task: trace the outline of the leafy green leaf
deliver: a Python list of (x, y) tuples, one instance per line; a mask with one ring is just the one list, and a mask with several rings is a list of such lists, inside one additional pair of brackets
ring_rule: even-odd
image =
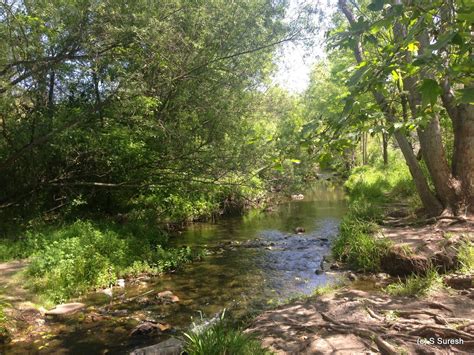
[(461, 103), (472, 104), (474, 103), (474, 88), (470, 87), (472, 88), (466, 88), (459, 90), (460, 95), (461, 93), (460, 99)]
[(372, 11), (378, 11), (382, 10), (385, 3), (385, 0), (375, 0), (370, 4), (368, 5), (368, 9)]
[(423, 106), (425, 106), (429, 104), (433, 105), (435, 104), (438, 97), (441, 93), (441, 89), (436, 80), (430, 79), (424, 79), (420, 87), (420, 91), (422, 96)]

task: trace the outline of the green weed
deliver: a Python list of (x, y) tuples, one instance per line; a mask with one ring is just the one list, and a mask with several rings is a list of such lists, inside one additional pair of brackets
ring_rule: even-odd
[(434, 269), (430, 269), (425, 275), (412, 275), (408, 277), (404, 280), (398, 279), (400, 280), (387, 286), (385, 290), (388, 293), (393, 296), (412, 296), (419, 297), (427, 295), (431, 292), (442, 287), (442, 279), (438, 273)]
[(197, 355), (264, 355), (272, 353), (262, 347), (259, 341), (237, 329), (233, 329), (226, 326), (224, 322), (220, 321), (220, 322), (208, 328), (200, 333), (185, 333), (184, 335), (186, 340), (185, 351), (190, 354)]
[(467, 241), (459, 245), (457, 257), (461, 267), (460, 266), (460, 271), (467, 273), (474, 272), (474, 243)]
[(35, 291), (45, 295), (50, 299), (56, 302), (64, 301), (94, 288), (107, 287), (114, 284), (119, 276), (130, 274), (150, 273), (155, 274), (177, 268), (181, 265), (202, 256), (202, 254), (193, 252), (190, 248), (172, 249), (165, 249), (157, 243), (162, 241), (143, 238), (125, 232), (119, 233), (116, 227), (107, 227), (103, 225), (95, 225), (90, 222), (78, 221), (72, 224), (58, 229), (52, 232), (47, 236), (40, 234), (36, 235), (37, 241), (42, 246), (32, 255), (30, 264), (26, 273), (30, 277), (29, 284)]

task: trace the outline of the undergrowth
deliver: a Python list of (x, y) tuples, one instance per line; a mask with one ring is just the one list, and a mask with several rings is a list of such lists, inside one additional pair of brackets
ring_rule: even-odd
[(244, 333), (239, 329), (234, 329), (226, 324), (222, 319), (219, 322), (200, 332), (195, 332), (185, 333), (185, 352), (194, 355), (268, 355), (272, 353), (261, 346), (260, 342), (250, 335)]
[(7, 328), (7, 322), (8, 320), (5, 311), (6, 304), (4, 304), (0, 299), (0, 344), (8, 339), (10, 335), (9, 332)]
[(375, 236), (378, 229), (378, 224), (382, 221), (384, 210), (384, 204), (415, 195), (412, 181), (407, 168), (401, 160), (395, 160), (387, 167), (380, 163), (373, 166), (364, 166), (355, 168), (345, 184), (349, 197), (349, 210), (341, 223), (339, 236), (332, 249), (334, 257), (340, 261), (348, 263), (350, 267), (363, 271), (381, 271), (381, 259), (392, 244), (385, 238), (379, 238)]
[(460, 266), (460, 271), (466, 273), (470, 273), (474, 272), (474, 243), (467, 241), (463, 242), (458, 248), (458, 252), (457, 256)]
[(33, 233), (30, 237), (29, 243), (35, 245), (27, 271), (28, 284), (34, 291), (44, 295), (49, 299), (55, 302), (61, 302), (95, 288), (107, 287), (114, 284), (118, 278), (143, 273), (157, 274), (169, 270), (175, 269), (184, 264), (202, 256), (202, 253), (193, 252), (190, 248), (166, 249), (162, 246), (166, 241), (166, 237), (158, 232), (149, 232), (138, 235), (139, 229), (134, 231), (133, 227), (123, 227), (100, 225), (85, 221), (79, 221), (50, 231)]
[(393, 296), (409, 296), (420, 297), (428, 295), (429, 293), (442, 287), (442, 277), (438, 274), (436, 270), (431, 269), (424, 275), (412, 275), (403, 280), (399, 279), (398, 281), (387, 286), (385, 290), (388, 293)]

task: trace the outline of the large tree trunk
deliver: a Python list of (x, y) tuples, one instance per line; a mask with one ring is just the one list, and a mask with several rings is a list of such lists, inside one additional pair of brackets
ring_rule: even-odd
[(456, 180), (460, 182), (461, 196), (461, 213), (467, 213), (474, 214), (474, 106), (469, 104), (456, 104), (453, 92), (447, 78), (442, 82), (442, 98), (443, 104), (447, 111), (453, 125), (454, 135), (454, 142), (452, 162), (452, 173)]
[[(433, 113), (431, 119), (425, 127), (418, 127), (417, 132), (418, 136), (423, 158), (430, 174), (437, 196), (447, 214), (460, 214), (460, 184), (452, 175), (450, 170), (442, 140), (442, 136), (438, 113)], [(422, 115), (422, 99), (417, 86), (419, 80), (415, 77), (407, 76), (403, 78), (404, 87), (408, 92), (408, 102), (411, 115), (413, 119)], [(427, 31), (423, 31), (417, 38), (420, 44), (420, 51), (429, 46), (430, 40)], [(395, 38), (404, 38), (406, 35), (406, 29), (398, 22), (394, 27)], [(420, 75), (420, 79), (433, 79), (432, 75), (425, 70), (421, 70)], [(412, 60), (410, 53), (407, 51), (403, 53), (403, 59), (409, 64)], [(395, 3), (400, 4), (401, 0), (396, 0)]]
[[(417, 192), (427, 213), (431, 215), (438, 215), (442, 210), (442, 206), (439, 200), (435, 197), (430, 189), (426, 179), (406, 136), (405, 136), (399, 131), (395, 131), (394, 135), (400, 148), (414, 180)], [(397, 121), (395, 114), (388, 104), (386, 99), (381, 93), (374, 90), (372, 93), (377, 103), (388, 122), (393, 123)], [(347, 6), (346, 0), (339, 0), (339, 7), (346, 17), (349, 23), (352, 25), (356, 24), (355, 18), (352, 12)], [(354, 53), (357, 63), (361, 63), (363, 60), (363, 53), (360, 38), (356, 38), (354, 49)]]

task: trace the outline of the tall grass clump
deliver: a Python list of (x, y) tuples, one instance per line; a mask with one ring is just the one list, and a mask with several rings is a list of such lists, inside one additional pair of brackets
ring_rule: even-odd
[(378, 238), (373, 235), (377, 230), (377, 226), (372, 222), (361, 220), (349, 212), (344, 218), (341, 224), (339, 236), (336, 240), (332, 250), (335, 258), (340, 261), (348, 263), (350, 267), (358, 270), (367, 271), (379, 271), (381, 267), (381, 260), (384, 255), (390, 246), (390, 242), (383, 238)]
[(374, 165), (355, 168), (344, 185), (348, 192), (349, 198), (349, 210), (341, 223), (339, 236), (333, 247), (333, 254), (336, 259), (347, 263), (353, 268), (365, 271), (379, 271), (382, 258), (390, 246), (390, 242), (384, 238), (379, 238), (375, 236), (378, 229), (378, 223), (382, 222), (384, 211), (384, 204), (415, 195), (413, 183), (406, 165), (399, 159), (391, 162), (387, 167), (380, 163)]
[(39, 232), (35, 237), (40, 246), (32, 255), (30, 264), (27, 270), (30, 286), (37, 292), (45, 295), (47, 299), (57, 302), (64, 301), (94, 288), (107, 287), (114, 284), (118, 277), (146, 272), (155, 274), (179, 267), (182, 264), (201, 256), (193, 252), (190, 248), (174, 249), (164, 249), (160, 244), (163, 240), (144, 235), (140, 237), (131, 233), (126, 229), (120, 231), (119, 227), (94, 224), (86, 221), (78, 221), (72, 224), (50, 231), (47, 236)]
[(474, 243), (473, 243), (469, 241), (465, 241), (458, 247), (458, 251), (457, 256), (460, 266), (460, 271), (466, 273), (470, 273), (474, 272)]
[(232, 329), (223, 322), (222, 321), (213, 325), (199, 333), (185, 333), (185, 349), (186, 353), (196, 355), (263, 355), (272, 353), (262, 347), (259, 341), (237, 329)]
[(385, 290), (388, 293), (393, 296), (409, 296), (420, 297), (428, 295), (429, 293), (442, 287), (442, 280), (441, 276), (437, 273), (435, 269), (431, 269), (424, 275), (412, 275), (408, 277), (404, 280), (399, 279), (398, 281), (387, 286)]

